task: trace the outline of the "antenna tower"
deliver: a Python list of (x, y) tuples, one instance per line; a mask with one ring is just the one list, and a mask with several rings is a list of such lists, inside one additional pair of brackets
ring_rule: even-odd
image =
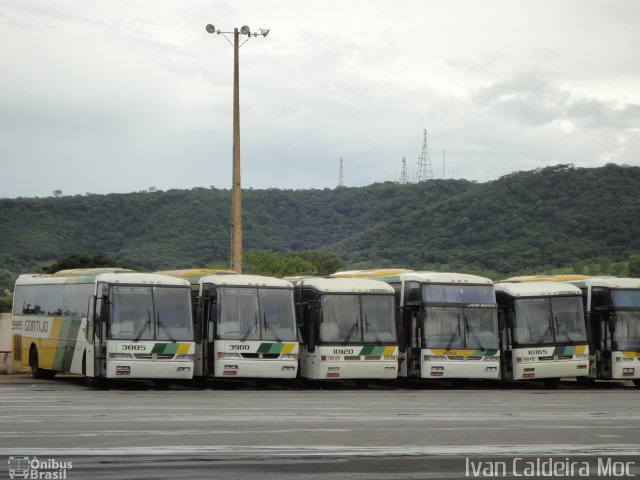
[(406, 158), (406, 157), (402, 157), (402, 166), (400, 179), (400, 183), (402, 184), (406, 184), (408, 183), (407, 178)]
[(446, 177), (446, 150), (443, 150), (443, 179), (447, 178)]
[(433, 170), (430, 158), (427, 139), (427, 131), (425, 128), (423, 131), (423, 142), (422, 151), (418, 163), (418, 169), (416, 181), (419, 182), (429, 180), (433, 180)]
[(338, 187), (344, 187), (343, 167), (343, 160), (341, 157), (340, 161), (339, 176), (339, 180)]

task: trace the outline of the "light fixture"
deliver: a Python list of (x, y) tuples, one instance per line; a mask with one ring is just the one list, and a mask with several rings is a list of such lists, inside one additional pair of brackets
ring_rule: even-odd
[(211, 24), (207, 24), (206, 27), (206, 31), (211, 34), (215, 33), (216, 30), (215, 29), (214, 25)]
[(246, 25), (245, 25), (241, 27), (240, 32), (241, 34), (249, 36), (251, 35), (250, 27)]

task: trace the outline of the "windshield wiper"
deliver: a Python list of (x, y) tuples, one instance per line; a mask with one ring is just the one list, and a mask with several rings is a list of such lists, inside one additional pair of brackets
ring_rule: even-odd
[(556, 325), (556, 329), (558, 332), (563, 334), (568, 340), (569, 341), (573, 341), (573, 340), (569, 335), (565, 328), (559, 324), (557, 317), (557, 316), (554, 317)]
[(252, 329), (256, 328), (257, 329), (258, 320), (258, 316), (257, 311), (254, 318), (254, 321), (244, 333), (241, 339), (242, 342), (246, 341)]
[(368, 321), (368, 317), (369, 316), (365, 315), (365, 326), (366, 330), (364, 331), (368, 332), (369, 330), (370, 329), (376, 339), (378, 344), (382, 345), (383, 343), (379, 336), (378, 336), (376, 331), (372, 324), (371, 325)]
[(263, 316), (263, 320), (265, 328), (271, 330), (277, 342), (281, 342), (281, 340), (278, 335), (276, 331), (272, 325), (267, 321), (266, 317), (266, 313), (264, 313)]
[(547, 334), (551, 333), (551, 325), (549, 325), (542, 336), (536, 344), (536, 346), (540, 346), (543, 344), (545, 337), (546, 339)]
[(177, 340), (172, 336), (168, 329), (164, 326), (160, 320), (160, 315), (158, 310), (157, 315), (157, 320), (158, 326), (169, 338), (175, 344)]
[(142, 328), (137, 335), (134, 340), (134, 342), (138, 342), (143, 334), (148, 325), (149, 327), (151, 323), (151, 313), (148, 309), (148, 319), (145, 323)]
[(343, 345), (346, 345), (350, 340), (354, 332), (357, 328), (358, 324), (358, 319), (356, 316), (356, 319), (354, 323), (351, 327), (344, 342), (343, 341)]
[(454, 332), (451, 337), (449, 341), (445, 350), (451, 350), (451, 348), (455, 339), (459, 336), (461, 336), (461, 335), (460, 317), (458, 313), (457, 318), (458, 321), (457, 326), (457, 332)]
[(467, 332), (472, 334), (479, 347), (480, 351), (486, 351), (472, 326), (469, 323), (466, 314), (464, 314), (465, 328)]

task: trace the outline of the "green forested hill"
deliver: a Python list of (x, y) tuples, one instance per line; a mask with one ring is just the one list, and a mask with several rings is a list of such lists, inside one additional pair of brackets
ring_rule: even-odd
[[(458, 180), (439, 180), (407, 185), (384, 183), (365, 187), (316, 190), (244, 190), (244, 250), (271, 250), (275, 251), (324, 250), (341, 256), (351, 267), (400, 266), (417, 269), (447, 269), (490, 274), (494, 276), (537, 272), (564, 267), (578, 270), (590, 262), (623, 262), (640, 249), (640, 168), (609, 165), (601, 168), (587, 169), (559, 166), (528, 172), (518, 172), (484, 184)], [(50, 198), (0, 199), (0, 272), (5, 270), (14, 275), (27, 271), (41, 271), (41, 267), (71, 252), (106, 253), (136, 268), (151, 270), (226, 263), (228, 257), (230, 190), (198, 189)]]

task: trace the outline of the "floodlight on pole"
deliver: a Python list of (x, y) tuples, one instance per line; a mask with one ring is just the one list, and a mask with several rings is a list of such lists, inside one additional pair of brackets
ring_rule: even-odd
[[(213, 24), (207, 24), (206, 31), (210, 34), (222, 34), (225, 38), (234, 48), (234, 73), (233, 96), (233, 118), (232, 185), (231, 218), (231, 270), (242, 273), (242, 220), (241, 197), (240, 152), (239, 87), (239, 49), (251, 38), (259, 35), (266, 37), (271, 29), (259, 29), (259, 33), (251, 33), (250, 26), (244, 25), (240, 29), (234, 28), (233, 32), (225, 32), (215, 28)], [(246, 35), (247, 39), (240, 45), (239, 41), (239, 35)], [(233, 43), (228, 39), (227, 34), (233, 34)]]

